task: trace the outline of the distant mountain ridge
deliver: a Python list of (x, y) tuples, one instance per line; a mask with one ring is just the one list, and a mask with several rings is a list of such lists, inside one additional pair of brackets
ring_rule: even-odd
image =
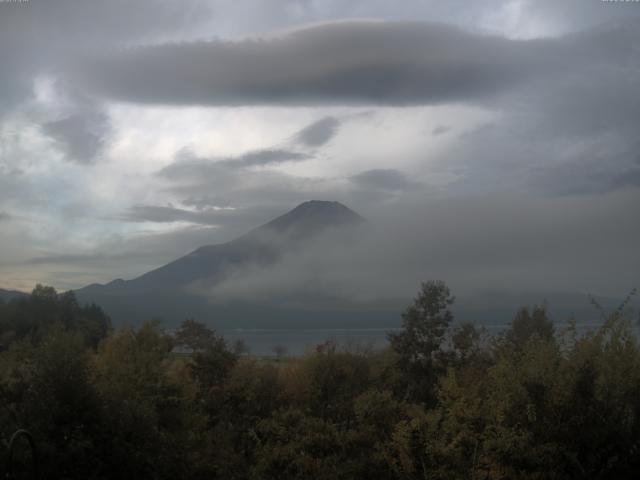
[[(287, 254), (304, 252), (308, 243), (314, 243), (313, 248), (324, 247), (324, 239), (321, 235), (332, 230), (349, 232), (367, 223), (362, 217), (339, 202), (311, 200), (229, 242), (203, 246), (169, 263), (130, 280), (117, 279), (103, 285), (97, 283), (75, 291), (80, 302), (94, 302), (102, 307), (116, 324), (134, 324), (154, 318), (161, 319), (170, 327), (187, 318), (194, 318), (219, 328), (233, 329), (242, 328), (386, 328), (399, 326), (400, 314), (409, 303), (414, 292), (407, 292), (406, 298), (382, 298), (375, 301), (361, 302), (327, 296), (325, 292), (312, 289), (301, 294), (298, 306), (285, 305), (270, 297), (266, 300), (227, 300), (213, 304), (207, 295), (232, 274), (240, 272), (240, 282), (251, 279), (253, 269), (274, 265)], [(564, 292), (524, 292), (520, 294), (504, 292), (484, 293), (460, 298), (453, 307), (457, 320), (488, 324), (507, 323), (520, 307), (548, 301), (553, 318), (559, 322), (573, 316), (582, 321), (598, 321), (600, 315), (590, 304), (586, 295)], [(616, 308), (618, 301), (614, 299), (602, 299), (606, 309)], [(267, 284), (272, 280), (267, 276), (259, 280)], [(335, 248), (336, 242), (330, 242), (326, 248)]]
[(28, 296), (28, 294), (24, 292), (14, 290), (10, 290), (0, 289), (0, 299), (5, 302), (8, 302), (16, 298), (20, 298)]
[(292, 210), (246, 234), (245, 237), (250, 236), (265, 229), (287, 234), (295, 237), (302, 238), (316, 234), (327, 227), (354, 226), (364, 223), (364, 219), (352, 210), (339, 202), (335, 201), (330, 201), (310, 200), (299, 205)]
[(255, 317), (255, 310), (261, 312), (261, 324), (275, 318), (291, 317), (291, 322), (296, 315), (309, 316), (305, 313), (283, 312), (276, 308), (271, 315), (267, 313), (269, 307), (244, 304), (228, 306), (211, 305), (203, 298), (188, 292), (186, 288), (203, 281), (213, 286), (235, 270), (250, 267), (261, 267), (275, 263), (284, 254), (304, 249), (305, 242), (326, 231), (352, 229), (367, 223), (362, 217), (341, 203), (333, 201), (311, 200), (229, 242), (203, 246), (169, 263), (130, 280), (117, 279), (106, 284), (93, 284), (74, 291), (80, 301), (98, 303), (118, 322), (134, 322), (155, 317), (175, 322), (188, 317), (212, 318), (224, 317), (224, 322), (240, 326), (248, 316)]
[(234, 240), (221, 244), (205, 245), (180, 258), (131, 280), (118, 279), (104, 285), (94, 284), (77, 290), (77, 294), (84, 296), (93, 291), (110, 291), (115, 294), (125, 294), (129, 292), (172, 290), (184, 287), (195, 281), (206, 279), (214, 281), (224, 275), (229, 269), (241, 267), (248, 264), (265, 265), (275, 261), (287, 249), (299, 248), (302, 242), (330, 228), (354, 227), (364, 223), (364, 219), (352, 210), (338, 202), (313, 200), (302, 203), (290, 211), (265, 224), (250, 231)]

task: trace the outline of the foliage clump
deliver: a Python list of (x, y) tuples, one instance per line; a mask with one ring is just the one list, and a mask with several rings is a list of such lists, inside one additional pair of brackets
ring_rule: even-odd
[(187, 320), (171, 335), (157, 322), (113, 330), (107, 316), (96, 305), (80, 306), (71, 293), (60, 294), (50, 287), (37, 286), (31, 296), (0, 305), (0, 439), (6, 441), (17, 428), (28, 428), (38, 444), (40, 468), (50, 478), (79, 479), (139, 478), (242, 479), (489, 479), (632, 479), (640, 469), (640, 350), (634, 324), (623, 306), (607, 316), (599, 328), (579, 335), (576, 322), (557, 330), (543, 305), (520, 309), (504, 332), (493, 336), (471, 324), (455, 324), (452, 308), (454, 298), (444, 282), (426, 282), (403, 314), (403, 330), (390, 335), (389, 347), (381, 350), (345, 349), (330, 341), (299, 357), (269, 359), (247, 356), (244, 348), (231, 347), (214, 330), (194, 320)]

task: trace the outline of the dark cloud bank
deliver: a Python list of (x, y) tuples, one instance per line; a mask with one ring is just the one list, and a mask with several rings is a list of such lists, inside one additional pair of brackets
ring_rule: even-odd
[[(500, 114), (494, 123), (464, 134), (442, 159), (432, 159), (461, 179), (452, 190), (485, 191), (508, 189), (546, 194), (598, 193), (638, 183), (640, 172), (636, 126), (640, 120), (640, 104), (633, 100), (640, 89), (640, 22), (636, 16), (556, 38), (516, 40), (465, 31), (460, 28), (438, 24), (373, 21), (343, 21), (301, 28), (273, 36), (239, 41), (219, 40), (130, 48), (82, 62), (71, 78), (88, 90), (108, 98), (132, 102), (177, 105), (346, 105), (411, 106), (450, 103), (476, 104)], [(322, 147), (335, 135), (343, 120), (325, 116), (293, 136), (294, 145), (313, 148)], [(238, 165), (247, 162), (274, 164), (265, 155), (236, 160)], [(448, 125), (434, 128), (431, 135), (451, 134)], [(364, 185), (366, 178), (353, 177), (354, 184)]]
[(399, 105), (439, 103), (454, 100), (472, 100), (498, 93), (521, 82), (534, 73), (560, 67), (571, 58), (570, 52), (563, 54), (564, 45), (551, 40), (519, 42), (491, 36), (472, 34), (456, 28), (442, 25), (373, 22), (341, 22), (296, 30), (273, 38), (235, 42), (216, 41), (133, 48), (87, 62), (79, 72), (87, 87), (115, 99), (146, 103), (216, 105), (263, 104), (353, 104), (364, 103)]
[(295, 140), (300, 144), (311, 147), (318, 147), (327, 143), (337, 132), (341, 122), (335, 117), (328, 116), (321, 119), (304, 128), (295, 136)]
[(544, 199), (521, 196), (488, 195), (455, 199), (424, 198), (419, 201), (379, 209), (359, 237), (326, 236), (307, 243), (302, 250), (292, 253), (276, 265), (239, 271), (222, 283), (211, 288), (209, 296), (217, 301), (232, 299), (272, 298), (302, 291), (319, 291), (361, 300), (409, 297), (423, 279), (445, 278), (462, 297), (478, 292), (499, 291), (513, 292), (526, 291), (539, 293), (538, 301), (543, 301), (545, 292), (600, 293), (622, 298), (638, 281), (638, 273), (628, 265), (640, 265), (640, 257), (637, 246), (640, 241), (640, 224), (627, 215), (640, 201), (640, 191), (632, 189), (600, 196), (578, 196)]
[(110, 130), (110, 125), (107, 116), (102, 112), (91, 112), (87, 114), (75, 114), (62, 119), (49, 122), (42, 125), (42, 130), (59, 144), (65, 153), (67, 158), (82, 164), (92, 163), (100, 151)]
[(233, 42), (217, 41), (136, 47), (88, 61), (77, 71), (88, 88), (115, 99), (146, 103), (215, 105), (268, 104), (370, 104), (393, 105), (434, 104), (453, 101), (477, 101), (503, 93), (522, 83), (597, 62), (623, 65), (634, 56), (633, 44), (637, 41), (637, 21), (633, 21), (625, 31), (613, 27), (561, 38), (521, 41), (467, 32), (455, 27), (433, 24), (370, 21), (366, 22), (340, 22), (304, 28), (269, 38)]
[(394, 169), (375, 169), (362, 172), (356, 175), (352, 176), (349, 180), (356, 185), (365, 189), (378, 190), (405, 191), (419, 187), (419, 183), (411, 180), (403, 173)]

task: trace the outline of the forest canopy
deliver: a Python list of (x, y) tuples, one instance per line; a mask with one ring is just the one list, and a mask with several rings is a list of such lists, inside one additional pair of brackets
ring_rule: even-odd
[(444, 282), (424, 282), (414, 302), (402, 313), (403, 329), (390, 335), (386, 349), (346, 348), (332, 342), (320, 344), (303, 356), (252, 357), (242, 348), (230, 345), (210, 326), (188, 318), (176, 332), (166, 332), (160, 323), (150, 321), (138, 327), (112, 328), (108, 316), (96, 305), (79, 305), (73, 294), (38, 285), (29, 296), (0, 304), (0, 436), (5, 446), (16, 429), (30, 431), (39, 453), (35, 461), (25, 446), (14, 452), (15, 472), (36, 462), (43, 478), (88, 479), (126, 478), (259, 479), (514, 479), (635, 478), (640, 468), (640, 352), (633, 315), (624, 304), (612, 312), (603, 312), (602, 326), (583, 333), (574, 321), (559, 329), (548, 316), (545, 306), (522, 307), (505, 330), (492, 336), (476, 325), (456, 323), (451, 307), (455, 299)]

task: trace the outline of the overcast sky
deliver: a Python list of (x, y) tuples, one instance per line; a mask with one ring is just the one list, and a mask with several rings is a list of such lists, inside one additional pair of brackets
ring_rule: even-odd
[[(385, 0), (165, 0), (36, 0), (0, 2), (0, 287), (30, 290), (37, 281), (65, 289), (118, 278), (131, 278), (204, 245), (226, 241), (310, 199), (339, 200), (388, 232), (362, 251), (383, 264), (405, 265), (407, 283), (438, 276), (469, 285), (511, 285), (518, 278), (524, 288), (553, 288), (623, 295), (639, 283), (640, 255), (640, 3), (591, 0), (405, 0), (396, 3)], [(359, 257), (353, 269), (367, 263)]]

